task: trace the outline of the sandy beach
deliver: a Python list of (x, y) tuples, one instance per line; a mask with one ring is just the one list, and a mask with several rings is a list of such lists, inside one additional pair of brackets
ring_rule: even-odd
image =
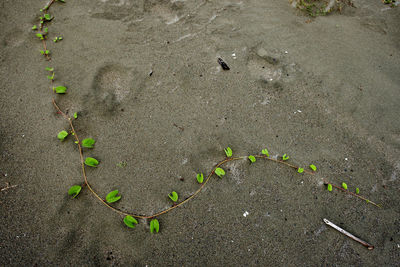
[[(286, 0), (170, 0), (104, 0), (55, 2), (48, 12), (54, 17), (47, 25), (50, 62), (41, 53), (42, 43), (31, 28), (36, 24), (46, 1), (2, 0), (0, 4), (0, 87), (1, 91), (0, 110), (0, 266), (399, 266), (400, 255), (400, 6), (391, 7), (380, 0), (353, 0), (354, 7), (349, 6), (325, 16), (310, 17)], [(112, 190), (118, 189), (122, 198), (112, 206), (130, 213), (151, 215), (170, 207), (169, 193), (176, 190), (181, 201), (192, 195), (200, 186), (196, 180), (196, 173), (210, 174), (216, 164), (225, 158), (224, 148), (231, 147), (235, 156), (259, 155), (267, 147), (271, 158), (278, 159), (285, 153), (291, 157), (287, 162), (311, 171), (308, 166), (313, 163), (318, 168), (313, 176), (274, 162), (260, 159), (251, 164), (247, 159), (229, 162), (222, 166), (227, 174), (220, 179), (214, 174), (200, 194), (183, 205), (159, 217), (160, 233), (150, 234), (148, 219), (141, 219), (135, 229), (125, 227), (122, 216), (107, 208), (84, 187), (74, 200), (67, 193), (70, 186), (83, 183), (78, 147), (71, 135), (61, 142), (56, 135), (63, 130), (70, 131), (69, 122), (56, 113), (52, 98), (68, 116), (79, 115), (73, 123), (80, 138), (96, 139), (95, 148), (83, 150), (84, 157), (93, 157), (101, 161), (97, 168), (86, 168), (89, 183), (103, 199)], [(323, 223), (324, 217), (376, 247), (371, 251)], [(328, 191), (324, 181), (339, 185), (345, 182), (352, 193), (358, 187), (361, 195), (383, 207), (377, 207), (339, 190)], [(56, 69), (53, 86), (47, 78), (46, 66)], [(68, 87), (66, 95), (55, 94), (51, 86)], [(219, 57), (231, 68), (224, 71), (218, 63)], [(63, 36), (62, 41), (52, 42), (56, 36)]]

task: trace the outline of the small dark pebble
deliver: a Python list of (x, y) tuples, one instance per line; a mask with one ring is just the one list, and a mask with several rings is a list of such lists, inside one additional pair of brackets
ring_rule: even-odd
[(230, 69), (226, 63), (220, 58), (218, 58), (218, 63), (220, 64), (224, 71), (225, 70), (230, 70)]
[(184, 179), (183, 177), (179, 179), (181, 180), (179, 181), (182, 181), (183, 183)]

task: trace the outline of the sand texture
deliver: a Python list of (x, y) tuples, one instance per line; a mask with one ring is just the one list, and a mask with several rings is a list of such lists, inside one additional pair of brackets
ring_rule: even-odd
[[(46, 1), (1, 0), (0, 5), (0, 91), (0, 188), (8, 184), (17, 186), (0, 192), (0, 266), (398, 266), (400, 257), (400, 6), (390, 8), (379, 0), (354, 0), (355, 7), (347, 7), (341, 12), (311, 19), (284, 0), (114, 0), (68, 1), (54, 4), (49, 11), (55, 17), (49, 24), (49, 37), (64, 36), (60, 43), (47, 42), (53, 59), (49, 62), (39, 53), (43, 46), (31, 29)], [(61, 143), (57, 138), (57, 132), (69, 129), (68, 122), (56, 113), (51, 101), (53, 97), (65, 112), (80, 114), (74, 125), (81, 138), (96, 138), (95, 148), (83, 152), (100, 160), (99, 168), (87, 168), (88, 180), (102, 197), (112, 190), (119, 189), (123, 199), (113, 205), (121, 209), (140, 214), (152, 214), (172, 205), (167, 194), (175, 190), (183, 200), (197, 190), (196, 173), (208, 174), (216, 163), (225, 158), (223, 148), (230, 146), (236, 156), (259, 154), (266, 146), (272, 156), (290, 155), (289, 162), (307, 168), (312, 162), (319, 168), (315, 175), (299, 174), (294, 170), (273, 162), (259, 160), (251, 165), (245, 159), (224, 165), (227, 174), (221, 179), (214, 176), (199, 196), (181, 207), (159, 217), (160, 233), (151, 235), (147, 220), (141, 220), (134, 230), (123, 225), (121, 216), (106, 208), (85, 189), (75, 200), (66, 195), (70, 186), (82, 183), (79, 154), (71, 136)], [(337, 190), (328, 192), (322, 182), (324, 178), (336, 184), (347, 183), (352, 192), (358, 186), (362, 195), (384, 206), (379, 208)], [(324, 217), (375, 246), (372, 252), (324, 224)], [(44, 69), (51, 66), (56, 70), (55, 84), (69, 87), (66, 95), (54, 95)], [(231, 69), (224, 71), (216, 61), (221, 57)]]

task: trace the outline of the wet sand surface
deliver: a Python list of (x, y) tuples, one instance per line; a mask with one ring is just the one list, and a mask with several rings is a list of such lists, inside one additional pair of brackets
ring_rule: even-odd
[[(45, 1), (2, 0), (1, 5), (0, 55), (1, 63), (0, 188), (8, 182), (17, 187), (0, 191), (0, 263), (5, 266), (106, 266), (111, 265), (134, 266), (317, 266), (396, 266), (400, 261), (400, 92), (400, 7), (390, 9), (379, 1), (356, 0), (354, 8), (345, 8), (343, 12), (310, 20), (286, 1), (276, 0), (222, 1), (101, 0), (56, 2), (49, 11), (55, 18), (49, 25), (49, 36), (63, 36), (61, 43), (48, 42), (52, 59), (49, 63), (40, 55), (41, 43), (31, 30)], [(148, 221), (142, 219), (134, 230), (127, 228), (119, 215), (106, 208), (85, 189), (73, 201), (67, 194), (69, 186), (82, 183), (79, 154), (71, 136), (61, 143), (56, 136), (59, 131), (68, 129), (68, 122), (56, 114), (51, 102), (52, 96), (69, 115), (80, 113), (75, 125), (80, 138), (93, 137), (96, 141), (95, 148), (83, 152), (100, 160), (99, 168), (87, 168), (88, 180), (103, 198), (110, 190), (119, 189), (122, 199), (114, 206), (137, 214), (152, 214), (172, 205), (167, 195), (174, 189), (183, 200), (197, 190), (196, 173), (209, 173), (217, 162), (224, 158), (223, 148), (230, 146), (237, 157), (258, 153), (267, 146), (272, 156), (290, 155), (290, 163), (306, 167), (313, 162), (319, 169), (315, 175), (299, 174), (294, 170), (273, 162), (259, 160), (251, 165), (245, 159), (223, 165), (227, 173), (222, 179), (213, 177), (201, 194), (181, 207), (159, 217), (160, 233), (150, 235)], [(352, 191), (358, 186), (362, 195), (384, 206), (379, 208), (337, 190), (328, 192), (322, 182), (324, 178), (336, 184), (347, 183)], [(324, 217), (376, 247), (370, 251), (324, 224)], [(56, 73), (55, 84), (68, 86), (67, 95), (53, 95), (44, 67), (54, 66)], [(216, 60), (220, 56), (231, 68), (224, 72)], [(125, 167), (116, 166), (125, 161)]]

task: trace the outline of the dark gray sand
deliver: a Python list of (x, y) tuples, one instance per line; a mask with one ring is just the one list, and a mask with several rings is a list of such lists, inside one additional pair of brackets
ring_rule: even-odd
[[(284, 0), (214, 1), (108, 0), (72, 1), (52, 6), (51, 11), (55, 18), (49, 25), (50, 36), (62, 35), (64, 40), (56, 44), (48, 42), (53, 57), (49, 64), (40, 54), (41, 44), (30, 29), (37, 19), (44, 1), (1, 0), (1, 69), (0, 188), (8, 183), (17, 187), (0, 191), (0, 266), (13, 266), (106, 266), (110, 265), (139, 266), (318, 266), (398, 266), (400, 259), (400, 91), (400, 7), (390, 9), (378, 0), (355, 0), (355, 8), (347, 8), (341, 13), (310, 20)], [(142, 221), (133, 231), (124, 225), (121, 217), (105, 207), (85, 189), (74, 201), (67, 196), (68, 187), (82, 182), (78, 152), (71, 136), (63, 143), (55, 137), (60, 130), (68, 130), (68, 123), (56, 114), (51, 102), (53, 95), (44, 68), (52, 65), (56, 70), (56, 85), (68, 85), (68, 95), (55, 97), (60, 106), (70, 114), (79, 111), (76, 127), (81, 137), (92, 137), (97, 140), (96, 148), (84, 153), (102, 160), (98, 169), (87, 169), (90, 183), (103, 196), (113, 189), (119, 189), (122, 197), (115, 207), (142, 214), (151, 214), (172, 205), (166, 194), (175, 189), (183, 199), (199, 188), (195, 177), (197, 172), (209, 173), (216, 163), (224, 158), (223, 148), (230, 146), (236, 155), (257, 154), (266, 146), (273, 156), (289, 153), (291, 163), (303, 166), (313, 163), (318, 166), (318, 174), (310, 176), (272, 162), (259, 160), (251, 166), (244, 160), (224, 165), (227, 174), (223, 179), (213, 178), (200, 195), (180, 208), (159, 217), (161, 228), (157, 235), (149, 233), (148, 221)], [(359, 186), (362, 195), (383, 205), (381, 209), (338, 191), (328, 192), (322, 182), (323, 177), (339, 185), (345, 180), (352, 191)], [(376, 246), (372, 251), (323, 224), (323, 217)], [(231, 68), (224, 72), (216, 61), (220, 56)], [(121, 161), (126, 161), (126, 168), (116, 166)]]

